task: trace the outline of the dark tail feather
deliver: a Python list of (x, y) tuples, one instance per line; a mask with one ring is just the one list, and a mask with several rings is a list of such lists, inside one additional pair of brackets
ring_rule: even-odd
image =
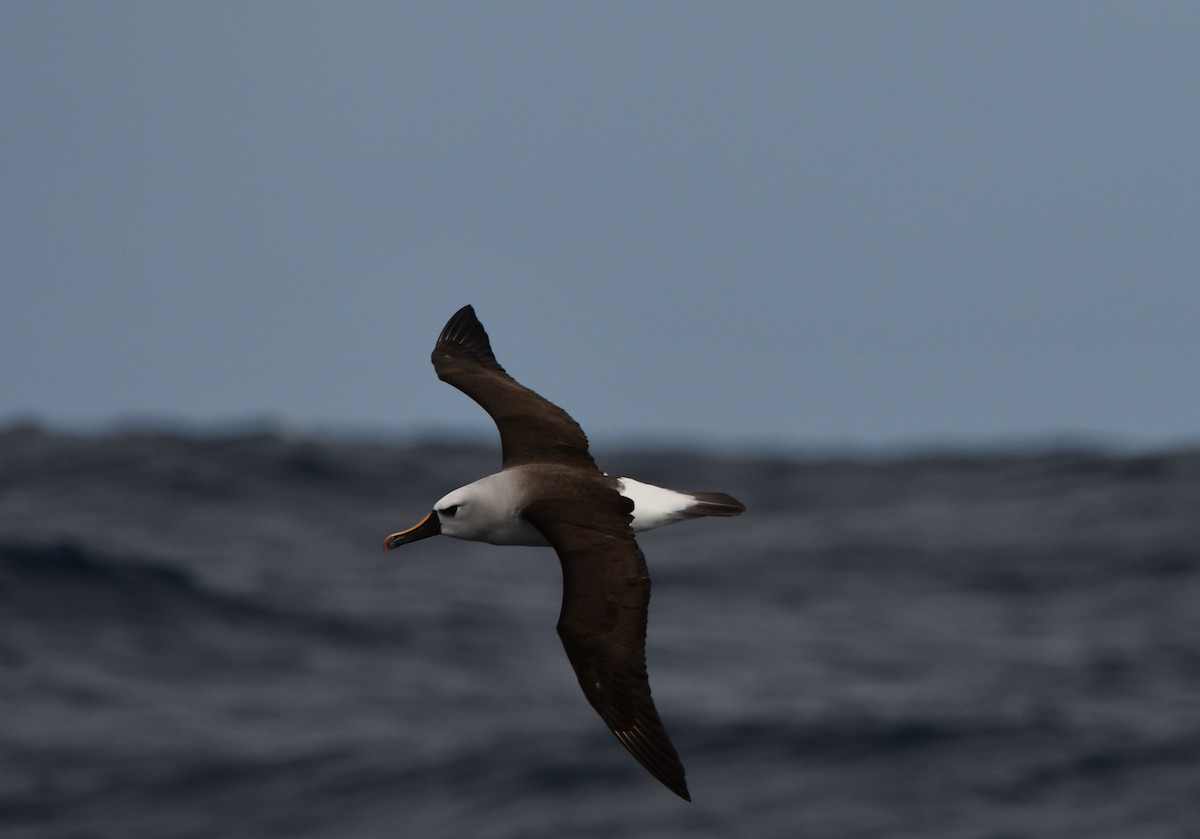
[(743, 504), (728, 494), (716, 492), (700, 492), (696, 493), (687, 493), (694, 499), (695, 503), (683, 511), (683, 515), (688, 518), (706, 516), (737, 516), (743, 513), (746, 509)]

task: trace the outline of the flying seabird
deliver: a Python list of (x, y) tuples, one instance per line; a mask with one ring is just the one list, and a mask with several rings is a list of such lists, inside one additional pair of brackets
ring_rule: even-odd
[(590, 455), (584, 431), (565, 411), (515, 381), (497, 362), (482, 324), (469, 304), (457, 312), (442, 330), (431, 357), (437, 376), (475, 400), (494, 420), (501, 436), (502, 470), (448, 493), (418, 524), (386, 536), (385, 550), (438, 534), (501, 545), (552, 546), (562, 565), (564, 590), (557, 630), (586, 698), (623, 745), (639, 763), (674, 793), (690, 801), (683, 767), (652, 702), (645, 660), (645, 650), (650, 578), (634, 533), (685, 519), (704, 516), (737, 516), (746, 507), (724, 493), (676, 491), (600, 472)]

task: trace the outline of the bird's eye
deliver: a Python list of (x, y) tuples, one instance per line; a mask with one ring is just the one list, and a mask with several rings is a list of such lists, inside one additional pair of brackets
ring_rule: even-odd
[(439, 511), (443, 515), (450, 517), (454, 517), (458, 510), (460, 505), (454, 504), (456, 505), (451, 505)]

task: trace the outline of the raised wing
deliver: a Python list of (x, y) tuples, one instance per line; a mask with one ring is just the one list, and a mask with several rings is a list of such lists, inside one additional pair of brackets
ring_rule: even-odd
[(583, 497), (557, 498), (534, 502), (522, 513), (554, 546), (562, 565), (565, 590), (557, 629), (585, 696), (625, 748), (654, 776), (675, 793), (690, 802), (683, 767), (652, 702), (645, 660), (645, 644), (650, 584), (645, 560), (629, 527), (633, 502), (598, 484)]
[(444, 327), (432, 354), (432, 361), (439, 378), (463, 392), (479, 404), (495, 420), (501, 439), (503, 468), (534, 463), (553, 463), (599, 472), (588, 451), (588, 441), (580, 426), (563, 410), (517, 382), (499, 365), (492, 351), (489, 338), (470, 305), (459, 310)]

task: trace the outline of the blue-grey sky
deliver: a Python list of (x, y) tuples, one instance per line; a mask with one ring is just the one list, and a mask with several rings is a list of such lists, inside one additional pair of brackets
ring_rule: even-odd
[(1200, 439), (1200, 4), (1189, 2), (626, 3), (7, 2), (0, 6), (0, 423), (24, 418), (82, 428), (132, 420), (220, 423), (270, 419), (296, 428), (493, 433), (480, 409), (434, 377), (428, 356), (441, 325), (461, 305), (473, 302), (509, 372), (573, 413), (597, 442), (644, 438), (789, 446), (963, 444), (1086, 435), (1147, 447)]

